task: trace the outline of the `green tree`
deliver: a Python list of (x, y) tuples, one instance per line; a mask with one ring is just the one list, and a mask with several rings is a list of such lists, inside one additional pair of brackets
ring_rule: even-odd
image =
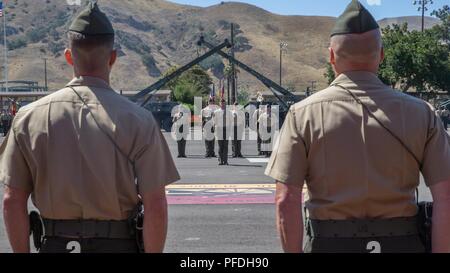
[[(179, 77), (176, 77), (176, 78), (170, 81), (166, 84), (164, 88), (171, 89), (169, 90), (174, 90), (177, 83), (179, 79)], [(172, 66), (166, 70), (162, 75), (163, 78), (171, 74), (176, 71), (179, 67), (177, 66)]]
[[(232, 74), (232, 67), (231, 63), (230, 63), (225, 66), (224, 65), (223, 73), (224, 77), (230, 81), (231, 81), (233, 75)], [(238, 76), (240, 72), (240, 70), (235, 66), (236, 79)]]
[(385, 59), (380, 68), (380, 77), (385, 83), (390, 85), (403, 91), (407, 91), (411, 88), (415, 88), (419, 91), (449, 90), (449, 84), (450, 64), (448, 47), (437, 38), (434, 31), (428, 30), (423, 32), (415, 31), (408, 31), (407, 24), (401, 26), (397, 25), (383, 29), (383, 40), (385, 51)]
[(237, 97), (237, 101), (240, 105), (244, 105), (248, 103), (250, 100), (250, 95), (249, 91), (245, 88), (241, 88), (238, 92)]
[(189, 105), (193, 105), (194, 103), (194, 98), (197, 97), (202, 96), (201, 92), (196, 84), (185, 80), (182, 80), (178, 82), (173, 91), (173, 96), (175, 101), (185, 104)]
[(326, 71), (323, 76), (327, 79), (328, 84), (330, 84), (335, 80), (336, 76), (331, 64), (331, 63), (328, 62), (326, 67)]
[(440, 9), (433, 11), (431, 15), (435, 16), (441, 20), (441, 24), (439, 24), (433, 27), (432, 30), (439, 38), (449, 46), (450, 46), (450, 6), (446, 5), (441, 9)]
[(200, 66), (196, 65), (188, 71), (182, 75), (180, 76), (181, 80), (189, 82), (196, 86), (201, 94), (204, 96), (209, 96), (210, 90), (210, 85), (212, 84), (212, 80), (208, 73), (203, 69)]
[[(194, 97), (202, 97), (206, 99), (210, 92), (210, 85), (212, 84), (212, 80), (207, 72), (199, 66), (194, 66), (194, 67), (167, 83), (166, 87), (173, 91), (172, 99), (178, 102), (183, 103), (190, 105), (193, 105), (194, 101)], [(170, 67), (167, 71), (163, 73), (163, 77), (169, 75), (179, 68), (177, 67)]]

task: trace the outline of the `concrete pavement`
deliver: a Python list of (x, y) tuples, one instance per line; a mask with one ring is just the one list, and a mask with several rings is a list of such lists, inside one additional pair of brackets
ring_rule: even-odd
[[(182, 179), (168, 188), (169, 208), (169, 228), (166, 252), (183, 252), (187, 253), (210, 252), (282, 252), (275, 226), (275, 215), (273, 181), (263, 174), (268, 159), (256, 155), (256, 143), (248, 141), (243, 143), (243, 154), (249, 158), (242, 159), (229, 159), (230, 166), (218, 166), (217, 158), (209, 159), (204, 158), (204, 144), (200, 141), (194, 141), (188, 142), (187, 159), (176, 159), (176, 143), (170, 138), (170, 134), (164, 133), (181, 175)], [(0, 213), (0, 252), (11, 252), (5, 233), (2, 215)], [(420, 189), (420, 200), (431, 200), (431, 196), (422, 179)], [(180, 196), (191, 196), (190, 202)], [(0, 189), (0, 197), (4, 190)], [(231, 144), (229, 150), (231, 155)]]

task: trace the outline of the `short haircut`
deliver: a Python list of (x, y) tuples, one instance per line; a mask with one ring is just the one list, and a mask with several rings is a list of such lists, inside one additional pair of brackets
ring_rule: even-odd
[(114, 48), (114, 35), (85, 35), (77, 32), (69, 31), (68, 35), (69, 43), (69, 48), (71, 49), (74, 61), (78, 68), (84, 72), (91, 72), (96, 71), (99, 69), (103, 69), (108, 62), (110, 58), (112, 52)]
[(114, 35), (86, 35), (73, 31), (69, 31), (68, 33), (69, 45), (71, 49), (80, 49), (88, 51), (100, 47), (104, 47), (108, 49), (112, 50), (114, 46), (114, 42), (115, 38)]
[(382, 46), (381, 31), (378, 29), (361, 34), (354, 34), (336, 35), (331, 38), (331, 46), (336, 54), (337, 58), (354, 63), (370, 63), (373, 61), (378, 61)]

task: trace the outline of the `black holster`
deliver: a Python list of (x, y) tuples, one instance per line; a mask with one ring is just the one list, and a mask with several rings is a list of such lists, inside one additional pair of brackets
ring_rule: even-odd
[(41, 248), (44, 235), (44, 231), (42, 219), (39, 213), (35, 211), (32, 211), (29, 216), (30, 233), (30, 237), (32, 234), (34, 246), (38, 252)]
[(418, 205), (418, 215), (417, 213), (418, 221), (418, 228), (420, 237), (425, 247), (427, 253), (431, 253), (432, 251), (432, 221), (433, 207), (433, 203), (431, 202), (420, 202)]
[(143, 234), (144, 218), (144, 209), (143, 202), (139, 201), (132, 213), (129, 219), (130, 229), (130, 230), (133, 234), (131, 235), (136, 238), (136, 242), (140, 253), (144, 253), (145, 251)]

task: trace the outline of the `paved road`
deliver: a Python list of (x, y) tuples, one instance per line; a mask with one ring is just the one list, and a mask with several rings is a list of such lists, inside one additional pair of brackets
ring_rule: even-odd
[[(273, 181), (262, 174), (268, 159), (256, 156), (256, 150), (255, 143), (249, 141), (243, 142), (243, 154), (249, 157), (245, 159), (229, 159), (230, 166), (218, 166), (217, 159), (203, 159), (204, 147), (203, 142), (197, 141), (188, 142), (187, 159), (176, 159), (176, 143), (171, 139), (169, 134), (164, 133), (180, 172), (182, 179), (168, 189), (169, 203), (169, 223), (168, 240), (166, 246), (166, 252), (184, 252), (188, 253), (205, 252), (281, 252), (278, 236), (275, 229), (275, 209), (273, 203)], [(0, 252), (11, 252), (3, 227), (3, 219), (0, 213)], [(420, 189), (420, 199), (425, 200), (431, 200), (431, 195), (422, 182)]]
[[(258, 157), (255, 143), (251, 141), (244, 141), (242, 145), (243, 146), (242, 153), (249, 158), (243, 159), (239, 159), (229, 158), (229, 162), (230, 166), (218, 166), (218, 158), (205, 159), (205, 146), (203, 141), (188, 141), (186, 152), (189, 159), (177, 159), (177, 147), (176, 142), (172, 140), (171, 135), (165, 132), (165, 136), (182, 178), (179, 183), (188, 184), (223, 184), (272, 183), (271, 179), (263, 175), (264, 169), (267, 164), (268, 159)], [(231, 143), (229, 146), (229, 153), (231, 157)], [(216, 142), (216, 154), (219, 149)]]
[[(204, 144), (200, 141), (193, 141), (188, 143), (188, 159), (177, 159), (176, 144), (171, 138), (169, 133), (164, 133), (183, 180), (168, 189), (169, 197), (169, 224), (168, 239), (165, 252), (280, 252), (281, 250), (275, 230), (273, 181), (262, 174), (268, 160), (257, 156), (255, 143), (245, 142), (243, 146), (244, 155), (249, 155), (250, 159), (229, 159), (230, 166), (218, 166), (218, 159), (204, 159)], [(0, 215), (0, 252), (11, 252), (3, 226), (3, 219)], [(192, 197), (193, 201), (180, 200), (180, 196), (193, 192)], [(208, 205), (209, 202), (221, 203), (221, 205)], [(215, 184), (215, 188), (210, 188), (209, 184)], [(3, 195), (3, 189), (0, 189), (0, 195)], [(230, 189), (231, 183), (235, 189)], [(229, 149), (231, 154), (231, 144)], [(203, 185), (202, 189), (198, 188)]]

